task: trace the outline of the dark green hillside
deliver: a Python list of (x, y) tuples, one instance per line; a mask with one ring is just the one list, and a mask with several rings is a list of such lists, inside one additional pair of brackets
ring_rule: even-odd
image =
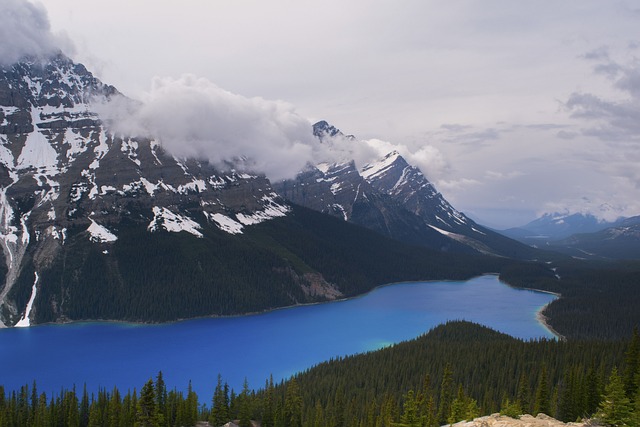
[(309, 209), (296, 206), (292, 215), (277, 221), (269, 221), (251, 230), (250, 236), (260, 240), (264, 235), (298, 257), (304, 264), (321, 273), (329, 282), (338, 284), (339, 288), (347, 295), (355, 295), (369, 290), (376, 286), (395, 282), (434, 279), (466, 279), (483, 273), (500, 271), (509, 261), (498, 257), (445, 253), (407, 244), (399, 241), (383, 237), (362, 227), (318, 213)]
[[(319, 283), (331, 283), (345, 296), (356, 295), (383, 284), (400, 281), (435, 279), (465, 279), (482, 273), (500, 271), (506, 260), (492, 257), (448, 254), (411, 246), (385, 238), (373, 232), (301, 207), (294, 207), (291, 215), (246, 228), (244, 234), (230, 235), (213, 226), (205, 226), (202, 231), (205, 237), (199, 238), (187, 233), (148, 232), (146, 227), (153, 215), (145, 211), (130, 214), (130, 218), (143, 217), (141, 221), (126, 220), (119, 223), (116, 230), (119, 240), (110, 244), (91, 243), (85, 230), (70, 230), (64, 246), (47, 267), (40, 267), (40, 285), (35, 307), (38, 322), (72, 319), (116, 319), (142, 321), (164, 321), (208, 315), (226, 315), (260, 311), (294, 304), (326, 300), (324, 296), (305, 293), (303, 288)], [(26, 262), (12, 294), (24, 306), (29, 298), (34, 278), (33, 265)]]
[(561, 334), (570, 339), (602, 339), (607, 340), (622, 339), (629, 336), (633, 328), (640, 326), (640, 261), (614, 262), (606, 262), (571, 260), (553, 262), (553, 266), (542, 263), (513, 263), (505, 267), (500, 274), (500, 279), (515, 286), (549, 291), (562, 294), (562, 298), (551, 303), (545, 311), (550, 325)]
[[(625, 368), (625, 352), (628, 342), (574, 341), (541, 340), (524, 342), (469, 322), (452, 322), (437, 327), (419, 338), (378, 351), (325, 362), (295, 377), (296, 387), (300, 390), (305, 420), (326, 419), (328, 425), (377, 425), (376, 421), (393, 420), (400, 421), (409, 398), (415, 398), (419, 413), (432, 421), (424, 425), (440, 425), (449, 421), (458, 400), (466, 405), (454, 419), (459, 421), (467, 417), (467, 410), (471, 405), (476, 415), (494, 413), (511, 405), (518, 406), (518, 414), (543, 412), (568, 422), (595, 412), (612, 368), (617, 365), (622, 372)], [(276, 389), (284, 403), (290, 381)], [(344, 420), (343, 424), (332, 424), (330, 420)]]
[(587, 259), (640, 259), (640, 218), (634, 217), (623, 222), (614, 227), (609, 228), (597, 232), (573, 235), (563, 240), (551, 242), (550, 248), (556, 251)]

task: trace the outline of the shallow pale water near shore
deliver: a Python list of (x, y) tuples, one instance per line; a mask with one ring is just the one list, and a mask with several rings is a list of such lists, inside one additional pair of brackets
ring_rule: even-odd
[(37, 326), (29, 328), (0, 330), (0, 383), (9, 391), (36, 380), (40, 391), (50, 392), (76, 385), (79, 389), (85, 382), (90, 392), (102, 387), (109, 389), (116, 385), (122, 390), (139, 388), (161, 369), (169, 387), (185, 390), (190, 379), (201, 399), (210, 400), (218, 372), (238, 391), (246, 376), (252, 388), (260, 388), (271, 373), (277, 381), (333, 357), (364, 352), (416, 337), (433, 327), (448, 320), (470, 320), (523, 339), (554, 336), (536, 319), (536, 313), (557, 296), (534, 291), (514, 289), (501, 283), (495, 275), (486, 275), (463, 282), (430, 282), (404, 283), (381, 287), (364, 296), (339, 302), (295, 307), (257, 315), (198, 319), (159, 325), (139, 325), (111, 322), (95, 322)]

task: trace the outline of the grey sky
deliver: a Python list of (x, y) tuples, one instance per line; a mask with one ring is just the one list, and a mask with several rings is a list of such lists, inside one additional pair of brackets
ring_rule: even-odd
[(178, 83), (186, 72), (208, 80), (215, 86), (249, 99), (284, 100), (288, 109), (309, 120), (324, 119), (359, 138), (376, 139), (375, 147), (400, 145), (456, 207), (489, 225), (503, 227), (519, 225), (548, 210), (588, 211), (608, 217), (640, 214), (640, 1), (585, 0), (520, 2), (511, 0), (453, 1), (298, 0), (250, 1), (184, 0), (180, 2), (160, 2), (153, 0), (112, 0), (108, 2), (75, 0), (46, 0), (43, 4), (58, 40), (72, 39), (76, 49), (70, 56), (84, 63), (102, 79), (133, 98), (153, 98), (153, 77), (170, 77)]

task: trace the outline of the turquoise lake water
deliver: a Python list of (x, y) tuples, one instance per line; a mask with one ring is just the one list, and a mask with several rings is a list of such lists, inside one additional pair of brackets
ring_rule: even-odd
[(259, 388), (270, 375), (277, 381), (333, 357), (364, 352), (419, 336), (431, 328), (448, 320), (469, 320), (523, 339), (554, 336), (536, 318), (536, 311), (557, 297), (549, 294), (512, 288), (500, 283), (496, 275), (486, 275), (463, 282), (424, 282), (396, 284), (379, 288), (364, 296), (344, 301), (282, 309), (263, 314), (235, 317), (198, 319), (159, 325), (137, 325), (122, 323), (96, 322), (41, 326), (0, 330), (0, 383), (9, 391), (36, 380), (40, 391), (50, 392), (85, 384), (91, 392), (103, 387), (110, 389), (116, 384), (121, 390), (139, 388), (161, 369), (168, 387), (185, 390), (190, 379), (201, 400), (208, 402), (212, 395), (218, 373), (237, 391), (246, 377), (251, 388)]

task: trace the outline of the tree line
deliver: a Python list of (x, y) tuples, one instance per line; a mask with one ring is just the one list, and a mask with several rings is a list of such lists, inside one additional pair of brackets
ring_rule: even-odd
[(505, 266), (500, 272), (500, 279), (517, 287), (549, 291), (561, 294), (561, 298), (552, 302), (544, 312), (550, 325), (566, 338), (577, 340), (593, 339), (606, 340), (620, 340), (630, 336), (634, 327), (640, 327), (640, 261), (600, 262), (565, 259), (554, 261), (551, 266), (545, 263), (523, 262), (513, 262)]

